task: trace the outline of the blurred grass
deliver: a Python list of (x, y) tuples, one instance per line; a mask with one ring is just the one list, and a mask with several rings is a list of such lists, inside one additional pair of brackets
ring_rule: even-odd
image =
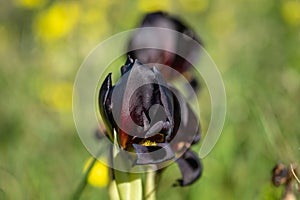
[[(186, 188), (172, 188), (172, 184), (179, 176), (179, 172), (175, 165), (167, 169), (162, 179), (158, 192), (159, 199), (170, 198), (177, 199), (277, 199), (281, 190), (271, 186), (271, 170), (278, 161), (288, 163), (293, 162), (300, 163), (299, 149), (300, 145), (300, 101), (300, 2), (296, 0), (224, 1), (219, 0), (183, 1), (121, 1), (97, 0), (79, 1), (24, 0), (0, 1), (0, 89), (1, 93), (0, 106), (0, 167), (14, 175), (19, 182), (24, 199), (65, 199), (70, 196), (82, 176), (82, 168), (89, 155), (77, 136), (72, 117), (71, 104), (73, 82), (77, 71), (84, 58), (97, 44), (113, 34), (135, 27), (140, 18), (145, 11), (161, 8), (181, 17), (192, 26), (205, 42), (205, 47), (221, 71), (225, 84), (227, 95), (227, 117), (223, 133), (215, 148), (208, 157), (204, 159), (204, 175), (196, 184)], [(201, 118), (204, 131), (210, 120), (208, 92), (204, 89), (200, 100), (202, 109)], [(82, 199), (102, 199), (107, 197), (106, 190), (89, 187), (85, 191)]]

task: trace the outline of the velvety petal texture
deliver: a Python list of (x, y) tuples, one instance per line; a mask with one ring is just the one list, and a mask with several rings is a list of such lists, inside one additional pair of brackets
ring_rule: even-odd
[[(157, 63), (161, 64), (166, 65), (173, 68), (182, 73), (189, 69), (191, 65), (187, 60), (195, 61), (199, 58), (200, 52), (199, 45), (195, 45), (194, 40), (201, 44), (202, 42), (192, 29), (186, 25), (183, 21), (175, 17), (163, 12), (154, 12), (146, 15), (139, 26), (140, 29), (135, 32), (130, 41), (128, 47), (128, 54), (131, 58), (140, 60), (143, 63)], [(169, 31), (156, 31), (152, 32), (142, 29), (145, 27), (151, 27), (168, 29), (184, 34), (189, 37), (181, 38), (179, 39), (177, 35)], [(158, 44), (162, 49), (143, 48), (146, 44)], [(173, 52), (162, 50), (164, 49), (169, 49)]]
[(175, 161), (177, 162), (182, 175), (182, 179), (178, 180), (178, 184), (181, 186), (186, 186), (191, 184), (194, 182), (201, 176), (202, 172), (202, 166), (200, 161), (198, 157), (195, 153), (190, 150), (188, 150), (178, 159)]
[(176, 160), (182, 174), (182, 178), (178, 183), (182, 186), (189, 185), (201, 176), (202, 168), (199, 158), (190, 149), (191, 144), (197, 143), (200, 139), (200, 129), (199, 120), (178, 90), (174, 88), (166, 82), (160, 72), (154, 67), (150, 67), (130, 58), (129, 57), (124, 66), (121, 67), (121, 77), (115, 85), (112, 85), (111, 74), (106, 77), (100, 89), (99, 96), (99, 107), (101, 116), (107, 128), (107, 136), (113, 143), (117, 141), (119, 147), (128, 152), (135, 154), (133, 163), (135, 165), (158, 164), (171, 160)]
[(113, 89), (111, 77), (111, 72), (105, 79), (100, 89), (98, 100), (100, 112), (101, 115), (104, 123), (106, 127), (106, 132), (108, 135), (109, 139), (113, 140), (113, 136), (112, 132), (113, 130), (113, 123), (114, 125), (113, 118), (111, 112), (111, 94)]

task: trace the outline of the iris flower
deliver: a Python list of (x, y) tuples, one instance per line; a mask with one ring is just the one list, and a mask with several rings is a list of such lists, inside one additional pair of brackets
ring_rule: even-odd
[(197, 143), (200, 139), (200, 125), (196, 116), (180, 92), (166, 82), (159, 70), (155, 67), (149, 67), (136, 60), (128, 58), (124, 66), (121, 67), (121, 77), (114, 86), (112, 83), (111, 73), (106, 77), (100, 89), (99, 96), (99, 105), (101, 117), (106, 126), (107, 132), (106, 136), (110, 139), (112, 143), (116, 143), (122, 149), (135, 155), (133, 159), (134, 165), (146, 165), (151, 164), (158, 165), (175, 159), (183, 177), (177, 181), (177, 185), (185, 186), (190, 184), (197, 180), (201, 175), (202, 171), (202, 166), (200, 161), (196, 154), (190, 149), (191, 145)]
[[(128, 47), (128, 54), (132, 59), (137, 59), (143, 63), (157, 63), (165, 65), (170, 67), (176, 70), (181, 73), (188, 73), (192, 66), (191, 63), (186, 60), (192, 61), (193, 63), (197, 61), (200, 55), (200, 49), (199, 45), (196, 45), (195, 41), (201, 45), (202, 45), (201, 40), (191, 28), (181, 20), (164, 12), (159, 11), (146, 14), (139, 26), (139, 29), (133, 35), (129, 42)], [(146, 27), (161, 28), (168, 29), (173, 31), (149, 31), (149, 29), (142, 29)], [(158, 44), (163, 48), (161, 49), (145, 48), (143, 47), (148, 44)], [(189, 37), (180, 37), (180, 39), (178, 34), (174, 34), (173, 30), (174, 31), (185, 35)], [(169, 49), (173, 51), (171, 52), (167, 51), (163, 49)], [(181, 56), (177, 54), (175, 54), (180, 52)], [(164, 76), (167, 77), (165, 73), (163, 72)]]

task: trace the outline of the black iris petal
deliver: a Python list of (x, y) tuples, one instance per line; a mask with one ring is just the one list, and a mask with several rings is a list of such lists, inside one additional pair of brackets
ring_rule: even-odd
[(132, 58), (129, 57), (131, 56), (128, 56), (126, 62), (125, 61), (125, 65), (122, 66), (121, 69), (121, 74), (123, 77), (123, 75), (131, 70), (134, 64), (134, 62)]
[(185, 186), (189, 185), (193, 183), (201, 176), (203, 168), (202, 167), (200, 160), (196, 154), (190, 150), (188, 150), (175, 162), (177, 162), (182, 175), (182, 179), (178, 180), (177, 184), (175, 184), (175, 186), (179, 184), (181, 186)]
[[(200, 54), (200, 49), (198, 45), (194, 45), (194, 42), (189, 39), (177, 39), (170, 35), (170, 32), (165, 32), (155, 33), (155, 35), (148, 36), (143, 30), (138, 30), (132, 37), (129, 43), (128, 48), (128, 55), (132, 58), (137, 59), (144, 63), (158, 63), (162, 64), (167, 65), (181, 72), (183, 72), (189, 69), (191, 65), (185, 58), (189, 58), (189, 59), (194, 61), (198, 59)], [(200, 39), (191, 28), (187, 26), (184, 22), (177, 18), (173, 16), (168, 15), (167, 13), (158, 11), (157, 12), (150, 13), (145, 16), (140, 25), (140, 28), (147, 27), (151, 27), (164, 28), (176, 31), (184, 34), (188, 36), (202, 45), (202, 43)], [(160, 49), (142, 48), (146, 44), (156, 43), (160, 42), (163, 47), (173, 47), (173, 52), (180, 52), (181, 56), (171, 53), (165, 53), (165, 51)], [(173, 40), (168, 39), (173, 37)]]
[[(108, 130), (108, 136), (113, 142), (114, 140), (112, 133), (113, 128), (117, 133), (117, 140), (122, 148), (136, 153), (134, 164), (138, 165), (157, 164), (170, 160), (175, 159), (175, 155), (183, 153), (181, 157), (176, 160), (182, 175), (182, 179), (178, 180), (177, 185), (184, 186), (189, 185), (196, 181), (201, 175), (202, 171), (202, 165), (197, 155), (190, 150), (190, 145), (200, 140), (200, 127), (198, 119), (180, 92), (166, 83), (160, 73), (155, 67), (151, 68), (135, 60), (128, 58), (125, 64), (121, 69), (122, 76), (115, 86), (112, 85), (111, 74), (108, 75), (101, 86), (99, 96), (99, 103), (100, 113)], [(112, 114), (112, 105), (116, 110), (120, 112), (118, 121), (127, 128), (137, 134), (136, 136), (128, 134), (119, 128)], [(144, 129), (132, 130), (134, 126), (129, 123), (134, 123)], [(113, 103), (112, 92), (116, 92), (118, 98)], [(147, 83), (137, 87), (141, 81)], [(128, 105), (130, 108), (125, 109), (123, 105)], [(138, 88), (132, 94), (132, 88)], [(125, 100), (130, 103), (124, 104)], [(131, 117), (132, 121), (128, 120)]]
[(139, 165), (150, 164), (157, 164), (165, 161), (170, 160), (175, 158), (175, 155), (173, 151), (170, 147), (171, 146), (162, 143), (155, 146), (146, 146), (135, 144), (133, 145), (137, 153), (137, 159), (135, 164), (141, 164)]
[(100, 112), (102, 119), (108, 130), (107, 131), (108, 136), (111, 140), (112, 138), (112, 132), (114, 121), (113, 123), (113, 118), (111, 112), (111, 96), (113, 89), (111, 77), (111, 73), (109, 74), (108, 74), (103, 83), (100, 89), (98, 101)]

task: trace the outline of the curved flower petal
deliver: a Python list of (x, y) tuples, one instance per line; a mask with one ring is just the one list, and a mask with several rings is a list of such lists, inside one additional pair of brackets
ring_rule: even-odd
[(146, 146), (135, 144), (133, 144), (134, 147), (137, 153), (137, 159), (135, 163), (136, 164), (140, 165), (151, 164), (157, 164), (165, 161), (170, 160), (175, 158), (175, 155), (173, 151), (170, 147), (169, 145), (163, 144), (158, 144), (155, 146)]
[(137, 61), (133, 61), (133, 62), (123, 66), (121, 69), (123, 75), (114, 88), (112, 98), (116, 98), (114, 102), (114, 109), (120, 113), (115, 116), (115, 120), (119, 126), (114, 128), (118, 129), (120, 142), (123, 149), (132, 149), (132, 139), (136, 137), (141, 138), (150, 137), (158, 133), (163, 133), (169, 136), (173, 129), (173, 97), (171, 91), (167, 88), (167, 84), (159, 73), (155, 68), (151, 68), (142, 64)]
[(103, 121), (105, 125), (107, 130), (106, 129), (109, 138), (113, 141), (112, 126), (113, 123), (112, 122), (113, 120), (111, 114), (111, 93), (113, 89), (111, 78), (111, 72), (105, 79), (100, 89), (98, 100), (100, 112)]
[[(178, 39), (177, 35), (173, 35), (171, 32), (163, 31), (147, 33), (148, 32), (142, 29), (135, 32), (130, 41), (128, 47), (128, 54), (132, 58), (140, 60), (143, 63), (158, 63), (169, 66), (173, 68), (182, 73), (190, 68), (191, 64), (186, 60), (187, 58), (190, 60), (195, 61), (199, 58), (200, 50), (199, 46), (194, 44), (192, 40), (195, 40), (201, 44), (202, 43), (199, 38), (191, 28), (190, 28), (183, 22), (179, 19), (166, 13), (162, 12), (154, 12), (146, 15), (140, 24), (140, 28), (147, 27), (166, 28), (167, 29), (173, 30), (186, 35), (190, 37), (184, 39)], [(182, 57), (176, 54), (159, 49), (145, 49), (141, 48), (146, 44), (159, 44), (163, 47), (165, 47), (161, 49), (172, 49), (173, 52), (180, 52), (182, 55)]]
[(189, 148), (191, 144), (194, 144), (199, 142), (201, 138), (201, 128), (198, 117), (195, 114), (185, 99), (176, 88), (170, 86), (174, 96), (174, 108), (175, 112), (174, 114), (175, 124), (174, 131), (173, 135), (176, 135), (174, 143), (178, 145), (175, 147), (176, 151), (185, 151)]
[(190, 150), (188, 150), (176, 161), (180, 169), (182, 175), (182, 179), (177, 180), (177, 183), (173, 185), (175, 186), (179, 185), (182, 186), (186, 186), (191, 184), (195, 182), (201, 176), (203, 169), (200, 161), (198, 157), (195, 153)]
[[(194, 155), (189, 152), (183, 153), (190, 148), (191, 144), (199, 141), (200, 137), (200, 128), (198, 119), (180, 92), (168, 85), (163, 78), (160, 72), (154, 67), (151, 68), (135, 60), (128, 58), (127, 63), (121, 68), (122, 78), (112, 87), (111, 74), (107, 76), (100, 89), (99, 100), (100, 113), (109, 131), (108, 135), (112, 141), (117, 141), (120, 147), (124, 150), (136, 153), (132, 160), (136, 159), (135, 164), (158, 164), (175, 158), (175, 155), (179, 156), (184, 153), (182, 158), (179, 158), (179, 164), (193, 167), (192, 163), (188, 162)], [(116, 140), (110, 133), (115, 130)], [(182, 183), (186, 184), (187, 180)]]

